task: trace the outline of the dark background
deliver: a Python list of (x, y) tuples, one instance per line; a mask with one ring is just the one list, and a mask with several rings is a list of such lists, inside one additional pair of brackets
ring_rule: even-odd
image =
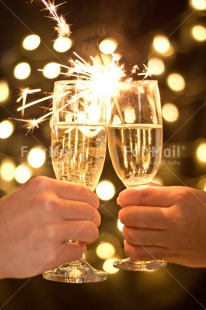
[[(158, 78), (162, 100), (162, 103), (173, 102), (178, 106), (180, 117), (178, 121), (170, 124), (164, 122), (164, 134), (165, 148), (170, 143), (175, 143), (185, 147), (186, 151), (183, 155), (178, 166), (169, 164), (168, 158), (160, 169), (159, 174), (163, 180), (165, 185), (186, 185), (198, 188), (198, 182), (206, 173), (205, 165), (199, 166), (194, 157), (194, 150), (200, 138), (206, 138), (206, 110), (204, 105), (206, 87), (194, 93), (190, 92), (191, 88), (198, 87), (198, 83), (205, 83), (206, 59), (206, 44), (192, 41), (189, 35), (189, 28), (196, 23), (205, 24), (205, 13), (192, 9), (187, 0), (172, 1), (166, 0), (148, 0), (144, 1), (136, 0), (70, 0), (59, 9), (71, 25), (72, 37), (75, 43), (71, 51), (60, 55), (52, 49), (52, 43), (56, 36), (54, 29), (56, 23), (49, 18), (41, 1), (5, 0), (0, 0), (0, 78), (8, 81), (11, 91), (11, 95), (8, 101), (0, 106), (0, 121), (12, 117), (18, 117), (16, 99), (18, 87), (40, 88), (46, 92), (52, 92), (54, 81), (43, 79), (41, 72), (36, 71), (50, 61), (54, 61), (66, 64), (73, 51), (77, 51), (82, 56), (86, 58), (96, 51), (98, 42), (106, 35), (117, 36), (119, 40), (118, 52), (127, 65), (144, 64), (152, 53), (151, 49), (152, 39), (155, 34), (162, 33), (169, 37), (175, 49), (175, 53), (165, 60), (166, 72)], [(164, 270), (149, 273), (121, 272), (109, 276), (107, 281), (103, 283), (77, 285), (56, 283), (43, 280), (41, 276), (26, 280), (0, 280), (0, 309), (10, 310), (23, 309), (123, 309), (158, 310), (165, 309), (170, 310), (177, 309), (206, 309), (206, 274), (205, 269), (194, 269), (169, 264)], [(113, 171), (108, 155), (101, 179), (110, 179), (115, 185), (117, 191), (113, 200), (101, 204), (102, 224), (100, 230), (100, 240), (107, 241), (115, 240), (118, 255), (123, 256), (121, 235), (116, 226), (118, 207), (115, 202), (119, 192), (124, 188)], [(46, 148), (50, 146), (49, 128), (47, 123), (42, 124), (39, 129), (26, 135), (26, 130), (18, 123), (14, 121), (15, 131), (9, 139), (0, 141), (0, 161), (7, 156), (11, 156), (18, 165), (21, 161), (20, 150), (22, 145), (34, 146), (38, 143)], [(178, 70), (186, 79), (186, 88), (182, 93), (175, 94), (166, 86), (166, 76), (170, 73)], [(28, 61), (32, 67), (32, 75), (25, 81), (18, 81), (13, 76), (13, 70), (16, 64), (21, 61)], [(40, 35), (42, 43), (36, 52), (28, 52), (22, 49), (21, 44), (24, 37), (31, 33), (35, 33)], [(94, 267), (102, 268), (102, 262), (95, 254), (94, 250), (99, 241), (88, 250), (88, 259)], [(34, 173), (54, 177), (52, 166), (46, 165)], [(26, 117), (41, 115), (42, 111), (37, 108), (32, 108), (27, 112)], [(19, 186), (16, 182), (8, 192)]]

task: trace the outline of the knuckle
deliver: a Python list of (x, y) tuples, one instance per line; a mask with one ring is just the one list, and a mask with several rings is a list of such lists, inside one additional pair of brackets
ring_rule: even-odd
[(183, 187), (185, 188), (179, 187), (178, 188), (176, 194), (176, 201), (181, 202), (185, 200), (186, 199), (188, 199), (188, 195), (189, 197), (191, 193), (191, 189), (188, 187)]
[(59, 208), (59, 203), (56, 197), (49, 197), (51, 198), (46, 197), (46, 198), (44, 197), (43, 201), (42, 206), (46, 212), (48, 212), (53, 213), (55, 210)]
[(32, 189), (34, 189), (38, 192), (42, 192), (49, 188), (49, 186), (50, 182), (51, 182), (49, 178), (44, 176), (38, 176), (34, 178), (29, 181), (28, 184), (34, 188)]
[(124, 208), (120, 210), (118, 215), (119, 219), (122, 224), (126, 224), (125, 221), (125, 212), (126, 208)]
[(149, 198), (151, 194), (151, 188), (144, 188), (142, 189), (141, 190), (141, 200), (140, 200), (142, 205), (147, 205), (147, 204), (149, 200)]
[(134, 245), (138, 244), (137, 237), (134, 231), (134, 230), (124, 227), (123, 230), (123, 236), (128, 243)]
[(45, 238), (50, 241), (53, 241), (56, 237), (58, 234), (58, 226), (54, 224), (48, 224), (50, 225), (45, 225), (43, 229), (43, 233), (44, 237)]
[(81, 186), (80, 190), (83, 196), (89, 196), (91, 194), (90, 190), (86, 187), (85, 186)]
[(99, 235), (99, 232), (97, 227), (93, 222), (89, 222), (88, 225), (88, 229), (90, 232), (88, 239), (88, 243), (91, 243), (95, 241), (95, 239), (96, 241)]
[(97, 227), (99, 227), (101, 223), (101, 217), (98, 211), (95, 210), (95, 212), (93, 216), (94, 223), (95, 223)]
[(45, 193), (41, 195), (39, 195), (33, 198), (33, 204), (32, 202), (33, 207), (41, 210), (41, 211), (53, 213), (59, 207), (59, 203), (56, 197), (50, 197)]

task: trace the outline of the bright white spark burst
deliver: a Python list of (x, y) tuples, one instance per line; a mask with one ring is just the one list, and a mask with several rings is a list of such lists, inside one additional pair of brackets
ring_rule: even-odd
[[(119, 64), (120, 57), (116, 54), (112, 55), (112, 60), (110, 64), (106, 65), (99, 63), (91, 57), (92, 65), (87, 62), (77, 54), (75, 53), (77, 60), (70, 59), (69, 61), (71, 65), (70, 67), (61, 65), (65, 70), (67, 72), (62, 72), (63, 75), (75, 78), (75, 83), (81, 82), (86, 82), (82, 92), (78, 95), (78, 99), (86, 97), (89, 102), (94, 101), (100, 101), (97, 99), (101, 98), (105, 100), (106, 97), (108, 103), (110, 98), (118, 88), (118, 84), (125, 75), (124, 66)], [(22, 116), (25, 109), (44, 101), (46, 101), (53, 98), (53, 95), (51, 95), (26, 103), (28, 95), (38, 92), (40, 89), (29, 90), (29, 88), (25, 88), (20, 90), (21, 92), (17, 102), (21, 102), (22, 100), (22, 105), (16, 111), (22, 111)], [(37, 119), (27, 120), (22, 120), (25, 124), (28, 130), (32, 130), (52, 114), (52, 109), (48, 113)], [(72, 104), (73, 100), (77, 100), (77, 98), (72, 98), (68, 104)], [(22, 121), (19, 118), (18, 121)]]

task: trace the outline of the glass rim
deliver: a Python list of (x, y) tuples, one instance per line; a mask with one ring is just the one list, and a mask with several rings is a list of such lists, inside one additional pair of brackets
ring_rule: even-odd
[[(146, 80), (147, 79), (143, 80), (138, 80), (124, 81), (120, 81), (116, 83), (121, 85), (125, 84), (126, 85), (134, 84), (132, 85), (138, 84), (142, 85), (141, 84), (145, 85), (150, 84), (158, 84), (158, 80), (153, 80), (155, 79), (150, 80)], [(54, 82), (54, 85), (64, 85), (71, 84), (82, 83), (88, 84), (92, 82), (89, 80), (80, 79), (72, 80), (64, 79), (66, 80), (58, 80)]]

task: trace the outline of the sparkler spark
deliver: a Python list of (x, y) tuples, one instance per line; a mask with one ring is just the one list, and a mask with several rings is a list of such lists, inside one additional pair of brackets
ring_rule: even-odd
[(55, 5), (53, 1), (53, 3), (49, 1), (43, 0), (41, 0), (44, 5), (45, 5), (46, 9), (47, 10), (48, 10), (51, 16), (51, 18), (57, 22), (57, 26), (54, 28), (57, 32), (59, 37), (66, 37), (70, 36), (71, 32), (70, 27), (70, 25), (68, 25), (65, 19), (62, 15), (59, 16), (57, 12), (57, 8), (61, 5), (67, 2), (60, 3), (62, 4)]
[(40, 90), (42, 89), (35, 89), (31, 90), (30, 88), (21, 88), (20, 90), (19, 88), (20, 94), (21, 95), (17, 98), (16, 102), (20, 102), (22, 99), (22, 108), (21, 106), (22, 114), (22, 118), (24, 115), (24, 110), (26, 105), (27, 97), (28, 94), (32, 94), (38, 92), (42, 91)]
[(145, 71), (146, 72), (138, 73), (139, 76), (144, 76), (143, 80), (149, 77), (150, 76), (151, 77), (154, 71), (154, 69), (152, 69), (148, 68), (145, 64), (143, 64)]

